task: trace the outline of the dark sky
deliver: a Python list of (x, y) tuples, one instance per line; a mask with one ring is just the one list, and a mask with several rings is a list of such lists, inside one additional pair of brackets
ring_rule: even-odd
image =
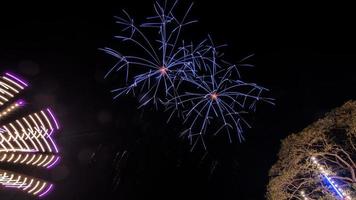
[[(152, 1), (131, 0), (127, 1), (117, 0), (113, 2), (88, 3), (75, 5), (51, 2), (39, 5), (23, 4), (0, 6), (0, 71), (10, 70), (26, 78), (31, 84), (31, 89), (24, 94), (30, 103), (28, 110), (50, 106), (55, 110), (63, 128), (57, 139), (63, 155), (63, 162), (52, 171), (44, 172), (32, 169), (17, 169), (53, 181), (57, 189), (46, 199), (51, 200), (112, 199), (263, 199), (268, 179), (268, 170), (276, 160), (280, 142), (288, 134), (299, 131), (333, 108), (341, 105), (348, 100), (356, 98), (356, 78), (355, 13), (349, 10), (347, 5), (273, 4), (265, 5), (255, 2), (243, 3), (227, 0), (211, 1), (196, 0), (192, 15), (201, 22), (196, 28), (190, 29), (189, 37), (200, 39), (210, 32), (219, 43), (228, 43), (227, 56), (232, 63), (252, 53), (256, 53), (251, 61), (257, 67), (242, 71), (242, 77), (271, 89), (270, 95), (276, 99), (276, 106), (260, 105), (256, 113), (249, 117), (253, 128), (246, 131), (246, 142), (229, 144), (225, 137), (217, 137), (211, 142), (208, 156), (202, 159), (203, 153), (198, 149), (192, 153), (186, 141), (178, 137), (182, 127), (176, 122), (166, 124), (166, 113), (149, 110), (138, 110), (135, 98), (125, 97), (113, 102), (110, 90), (115, 88), (115, 80), (104, 80), (103, 76), (114, 62), (97, 48), (106, 46), (122, 47), (111, 37), (120, 30), (114, 23), (113, 16), (118, 15), (123, 8), (139, 18), (152, 13)], [(0, 199), (32, 199), (15, 191), (0, 191)], [(113, 163), (116, 153), (125, 151), (129, 152), (118, 167)], [(112, 180), (119, 173), (121, 180), (114, 189)]]

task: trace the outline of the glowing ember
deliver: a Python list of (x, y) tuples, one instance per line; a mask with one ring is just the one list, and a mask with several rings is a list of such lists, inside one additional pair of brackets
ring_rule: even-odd
[(210, 94), (211, 99), (213, 100), (217, 100), (218, 99), (218, 95), (215, 91), (214, 93)]
[(159, 68), (159, 73), (160, 71), (161, 75), (166, 75), (168, 70), (169, 69), (164, 66), (163, 66)]

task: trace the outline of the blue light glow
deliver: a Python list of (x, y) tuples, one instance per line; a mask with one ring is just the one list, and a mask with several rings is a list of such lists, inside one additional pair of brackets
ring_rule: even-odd
[(334, 191), (339, 197), (344, 198), (343, 194), (341, 192), (331, 179), (326, 175), (324, 174), (321, 175), (326, 179), (323, 180), (327, 180), (326, 181), (331, 187), (331, 189), (332, 187)]

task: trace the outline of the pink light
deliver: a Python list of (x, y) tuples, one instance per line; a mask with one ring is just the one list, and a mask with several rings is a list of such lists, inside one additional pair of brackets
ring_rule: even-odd
[(217, 100), (219, 95), (215, 92), (210, 95), (212, 100)]
[(9, 73), (5, 73), (6, 75), (14, 79), (23, 85), (27, 87), (28, 85), (26, 82), (14, 75)]
[(53, 167), (59, 163), (60, 157), (57, 157), (55, 161), (50, 165), (46, 168), (49, 169)]
[(47, 195), (53, 188), (53, 184), (50, 184), (50, 185), (43, 193), (39, 195), (39, 197), (43, 197)]
[(168, 70), (169, 69), (164, 66), (163, 66), (159, 68), (159, 73), (160, 71), (161, 75), (166, 75)]
[(52, 118), (56, 126), (57, 130), (59, 130), (59, 126), (58, 122), (49, 108), (47, 110)]

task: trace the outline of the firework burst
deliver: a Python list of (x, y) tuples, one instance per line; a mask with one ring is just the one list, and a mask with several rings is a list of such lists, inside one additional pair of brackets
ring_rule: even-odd
[[(251, 127), (242, 115), (251, 111), (255, 111), (257, 101), (263, 101), (273, 104), (273, 99), (264, 97), (261, 95), (269, 90), (254, 83), (249, 83), (242, 81), (239, 71), (239, 68), (253, 65), (243, 63), (249, 56), (242, 60), (240, 64), (234, 65), (228, 63), (222, 60), (222, 56), (218, 56), (218, 50), (222, 46), (215, 47), (209, 36), (210, 45), (207, 45), (205, 53), (191, 65), (188, 76), (182, 77), (182, 84), (186, 90), (180, 90), (178, 95), (167, 101), (168, 108), (175, 108), (173, 112), (180, 110), (183, 114), (184, 123), (188, 124), (188, 128), (181, 133), (182, 136), (187, 136), (194, 148), (200, 140), (206, 149), (204, 138), (207, 132), (215, 135), (225, 130), (231, 142), (231, 135), (233, 132), (237, 136), (240, 142), (244, 140), (243, 134), (244, 126)], [(179, 99), (177, 108), (176, 102)]]
[[(16, 99), (20, 93), (28, 87), (27, 83), (13, 74), (7, 73), (0, 78), (0, 130), (0, 163), (49, 169), (55, 166), (59, 161), (59, 152), (56, 144), (54, 141), (54, 133), (60, 129), (57, 121), (54, 116), (53, 112), (49, 108), (27, 115), (16, 115), (26, 104), (24, 100)], [(0, 187), (17, 189), (37, 197), (42, 197), (48, 194), (53, 188), (53, 184), (41, 179), (36, 178), (5, 170), (0, 170)], [(4, 120), (10, 116), (18, 119), (4, 123)]]
[[(120, 52), (108, 47), (101, 49), (117, 59), (117, 63), (111, 69), (106, 76), (114, 72), (124, 72), (126, 85), (114, 90), (115, 98), (131, 92), (138, 95), (141, 107), (150, 104), (157, 106), (168, 96), (172, 96), (176, 91), (177, 86), (181, 80), (181, 76), (185, 76), (185, 68), (191, 64), (204, 46), (202, 42), (195, 47), (193, 44), (187, 44), (181, 39), (181, 35), (183, 28), (197, 21), (187, 19), (191, 9), (192, 4), (187, 10), (182, 18), (177, 18), (174, 14), (177, 4), (177, 0), (171, 6), (166, 2), (162, 5), (158, 3), (154, 3), (155, 16), (145, 18), (147, 21), (137, 26), (134, 21), (126, 11), (124, 11), (124, 17), (116, 17), (116, 23), (124, 27), (122, 30), (124, 34), (115, 36), (115, 38), (125, 43), (129, 43), (136, 47), (135, 52), (139, 52), (143, 56), (129, 55), (125, 55)], [(157, 33), (157, 37), (149, 37), (145, 35), (145, 30), (153, 30)]]
[[(240, 141), (244, 141), (243, 132), (244, 126), (250, 127), (242, 115), (255, 110), (256, 102), (262, 101), (274, 104), (273, 100), (262, 96), (267, 89), (256, 84), (242, 81), (239, 72), (240, 67), (252, 65), (242, 64), (247, 58), (237, 65), (229, 64), (222, 59), (222, 54), (218, 54), (218, 49), (225, 45), (216, 46), (210, 36), (195, 46), (193, 42), (186, 44), (181, 36), (181, 32), (185, 26), (197, 22), (193, 20), (186, 20), (192, 4), (187, 10), (181, 19), (177, 18), (174, 13), (177, 4), (177, 0), (170, 7), (166, 0), (163, 4), (154, 3), (155, 16), (146, 18), (147, 22), (137, 26), (128, 13), (124, 11), (124, 17), (117, 17), (117, 23), (123, 26), (122, 30), (126, 35), (114, 36), (122, 42), (130, 42), (142, 52), (135, 56), (123, 54), (110, 48), (102, 48), (105, 52), (115, 57), (118, 61), (111, 69), (106, 76), (116, 71), (124, 74), (125, 86), (114, 90), (115, 98), (132, 92), (139, 98), (140, 106), (153, 105), (157, 108), (159, 104), (171, 113), (168, 122), (174, 115), (183, 118), (184, 124), (188, 124), (188, 128), (182, 132), (181, 136), (187, 136), (191, 142), (193, 149), (200, 140), (205, 148), (204, 137), (207, 133), (217, 134), (225, 130), (231, 142), (231, 134), (235, 133)], [(157, 30), (158, 38), (152, 39), (144, 34), (143, 28)]]

